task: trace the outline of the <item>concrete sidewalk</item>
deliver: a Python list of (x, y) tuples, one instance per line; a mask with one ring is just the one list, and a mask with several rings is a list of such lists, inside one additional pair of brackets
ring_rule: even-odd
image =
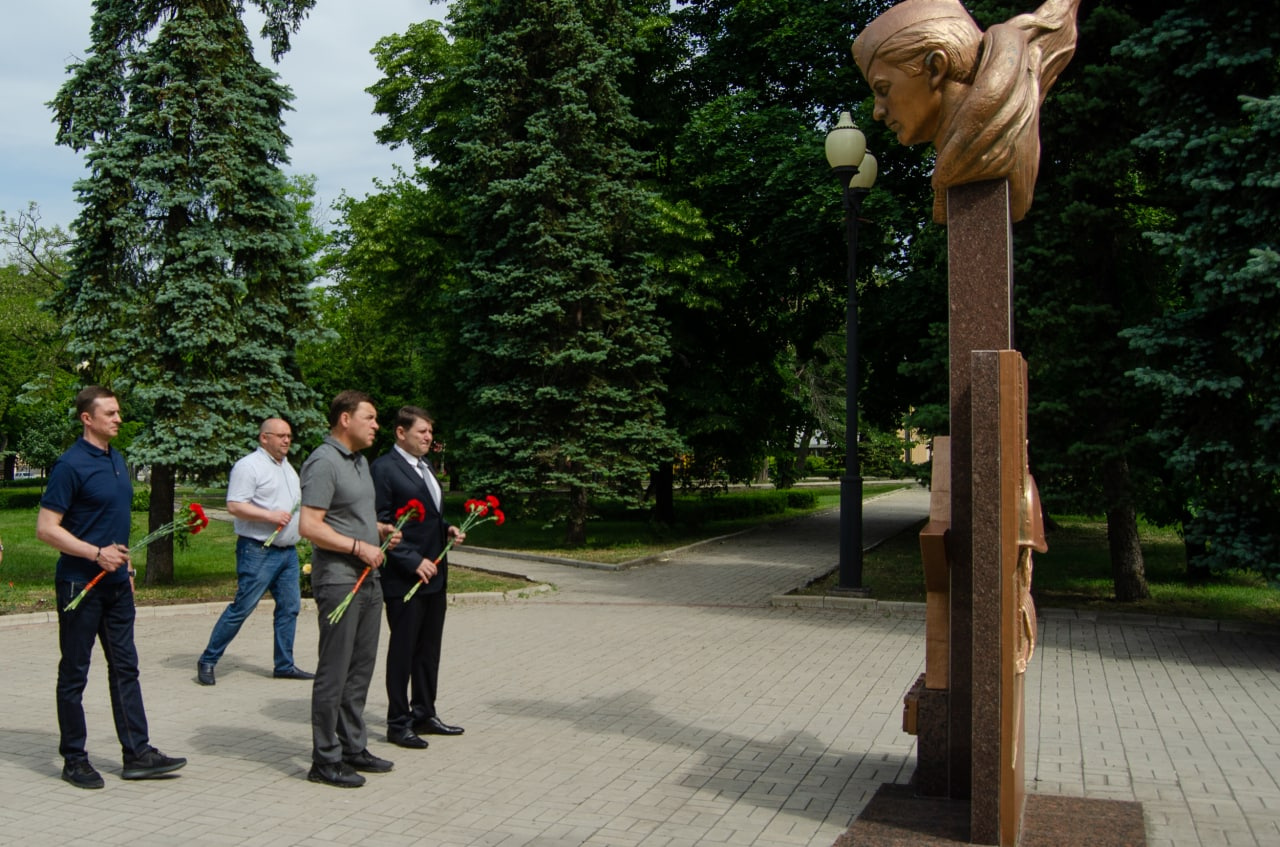
[[(91, 757), (108, 782), (104, 791), (80, 791), (60, 781), (53, 693), (58, 651), (55, 625), (32, 618), (0, 620), (0, 844), (257, 845), (430, 845), (434, 847), (679, 847), (715, 844), (760, 847), (829, 847), (883, 782), (906, 782), (914, 766), (913, 739), (900, 731), (902, 695), (923, 667), (923, 608), (903, 604), (844, 609), (775, 605), (772, 599), (834, 568), (838, 518), (830, 513), (674, 552), (667, 561), (615, 572), (457, 552), (456, 563), (525, 574), (555, 589), (504, 602), (454, 603), (445, 632), (441, 716), (468, 729), (460, 738), (432, 738), (428, 751), (401, 750), (381, 741), (386, 702), (379, 666), (367, 708), (373, 752), (396, 761), (396, 769), (351, 792), (305, 782), (310, 753), (309, 684), (271, 679), (270, 608), (259, 609), (219, 665), (217, 687), (195, 684), (194, 664), (222, 605), (143, 609), (137, 631), (152, 740), (164, 752), (192, 760), (175, 779), (151, 782), (122, 782), (100, 652), (86, 694)], [(1151, 623), (1046, 614), (1028, 681), (1028, 779), (1033, 792), (1143, 801), (1151, 845), (1280, 845), (1280, 666), (1280, 639), (1193, 621)], [(928, 494), (917, 490), (879, 497), (865, 507), (868, 544), (925, 516)], [(300, 666), (315, 666), (315, 614), (304, 612), (297, 641)]]

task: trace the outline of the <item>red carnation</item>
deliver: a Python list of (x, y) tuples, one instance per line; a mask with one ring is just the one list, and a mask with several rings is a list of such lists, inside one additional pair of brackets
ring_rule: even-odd
[[(467, 513), (459, 529), (464, 534), (481, 523), (492, 521), (499, 525), (505, 522), (505, 514), (498, 508), (499, 502), (497, 498), (491, 494), (482, 499), (469, 499), (464, 502), (464, 508)], [(455, 538), (450, 538), (440, 555), (435, 559), (434, 564), (438, 565), (453, 547)], [(423, 582), (421, 580), (414, 584), (404, 597), (406, 602), (412, 598)]]
[(187, 519), (187, 526), (188, 532), (192, 535), (197, 534), (204, 529), (208, 527), (210, 521), (200, 504), (194, 502), (189, 504), (189, 509), (191, 513)]
[(411, 499), (402, 507), (396, 511), (395, 516), (396, 521), (400, 522), (401, 518), (407, 516), (406, 521), (410, 519), (415, 519), (419, 522), (425, 521), (425, 507), (422, 502), (416, 499)]

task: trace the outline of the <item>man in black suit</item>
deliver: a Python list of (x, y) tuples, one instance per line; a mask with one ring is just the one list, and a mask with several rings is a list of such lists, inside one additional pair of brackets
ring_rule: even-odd
[[(447, 605), (447, 558), (436, 562), (451, 536), (460, 544), (466, 535), (443, 520), (443, 493), (426, 458), (433, 444), (433, 421), (427, 410), (409, 405), (399, 409), (395, 422), (395, 445), (372, 464), (371, 473), (375, 487), (378, 520), (395, 522), (396, 512), (415, 499), (425, 506), (425, 519), (406, 522), (401, 543), (390, 551), (382, 575), (386, 614), (390, 630), (386, 664), (386, 685), (388, 698), (387, 741), (412, 750), (429, 746), (420, 734), (461, 735), (464, 729), (443, 723), (436, 711), (441, 641)], [(407, 602), (405, 596), (416, 583), (419, 588)]]

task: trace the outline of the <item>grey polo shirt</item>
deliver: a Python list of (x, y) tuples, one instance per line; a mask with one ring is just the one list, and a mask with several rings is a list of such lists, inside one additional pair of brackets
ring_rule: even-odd
[[(380, 545), (376, 519), (375, 490), (368, 463), (362, 453), (352, 451), (331, 436), (326, 436), (322, 444), (313, 451), (304, 463), (300, 472), (302, 506), (325, 510), (324, 520), (338, 533), (376, 547)], [(317, 546), (313, 550), (312, 586), (331, 585), (353, 585), (365, 567), (364, 563), (356, 557), (346, 553), (323, 550)], [(376, 568), (369, 579), (379, 580), (379, 572)]]

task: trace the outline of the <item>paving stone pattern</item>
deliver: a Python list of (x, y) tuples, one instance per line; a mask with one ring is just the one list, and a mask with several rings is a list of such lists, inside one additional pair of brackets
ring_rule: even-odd
[[(431, 847), (693, 847), (829, 847), (883, 782), (907, 782), (914, 766), (913, 739), (900, 731), (902, 695), (923, 668), (923, 607), (862, 602), (846, 608), (803, 606), (775, 598), (834, 567), (838, 520), (829, 513), (676, 551), (662, 561), (614, 572), (458, 551), (456, 563), (526, 574), (554, 590), (453, 604), (447, 621), (439, 707), (444, 720), (467, 727), (461, 738), (432, 737), (428, 751), (396, 749), (382, 739), (386, 702), (379, 665), (367, 708), (372, 751), (397, 765), (356, 791), (309, 784), (309, 683), (272, 679), (270, 602), (264, 601), (220, 663), (215, 688), (195, 684), (195, 661), (223, 604), (141, 609), (136, 633), (153, 744), (191, 762), (171, 780), (124, 782), (110, 714), (104, 659), (96, 652), (86, 697), (90, 756), (107, 781), (104, 791), (82, 791), (60, 781), (53, 693), (58, 651), (56, 625), (40, 614), (0, 618), (0, 845), (203, 845), (427, 845)], [(1113, 620), (1048, 614), (1041, 621), (1042, 641), (1028, 676), (1028, 777), (1030, 792), (1142, 801), (1152, 847), (1280, 844), (1279, 640), (1269, 633), (1233, 631), (1196, 621)], [(866, 506), (868, 544), (926, 515), (927, 492), (917, 490), (879, 497)], [(315, 667), (316, 623), (312, 605), (300, 619), (297, 652), (301, 667)]]

